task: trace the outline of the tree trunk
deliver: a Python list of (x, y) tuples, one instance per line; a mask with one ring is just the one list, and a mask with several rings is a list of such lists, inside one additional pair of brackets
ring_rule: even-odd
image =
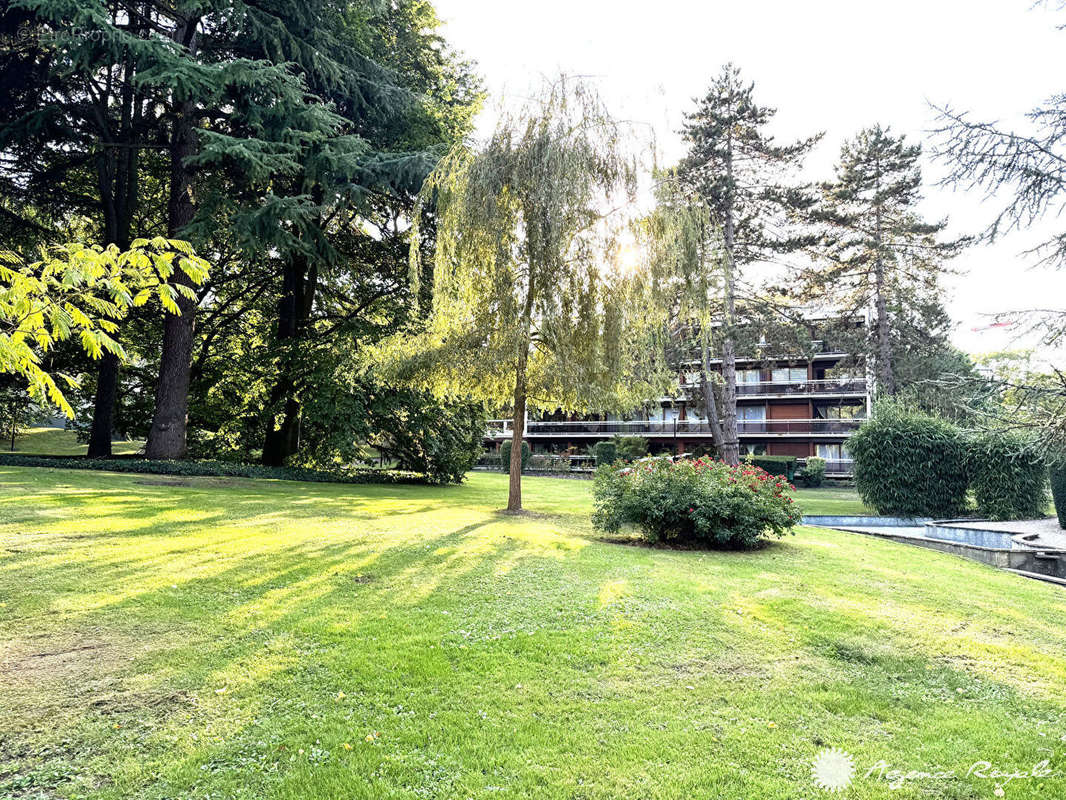
[[(883, 221), (881, 205), (875, 202), (875, 223), (874, 227), (875, 247), (874, 276), (875, 280), (874, 299), (876, 318), (877, 355), (876, 360), (877, 393), (892, 396), (895, 392), (892, 346), (885, 294), (885, 274), (883, 254)], [(880, 161), (876, 166), (880, 174)], [(881, 192), (879, 183), (876, 192)]]
[[(114, 244), (122, 251), (128, 250), (132, 236), (132, 217), (137, 205), (139, 193), (139, 154), (140, 132), (143, 114), (143, 102), (134, 89), (135, 62), (132, 57), (127, 57), (123, 66), (119, 138), (124, 147), (103, 148), (98, 164), (99, 179), (104, 210), (105, 244)], [(90, 459), (111, 457), (115, 410), (119, 392), (120, 364), (118, 357), (106, 352), (100, 360), (87, 455)], [(130, 21), (136, 33), (141, 31), (140, 21), (144, 17), (136, 17)], [(106, 119), (106, 110), (100, 117)]]
[[(731, 188), (727, 194), (724, 210), (725, 277), (724, 286), (724, 333), (722, 351), (723, 398), (722, 421), (722, 458), (727, 464), (735, 466), (739, 463), (739, 445), (736, 396), (736, 364), (733, 335), (735, 320), (735, 236), (732, 195)], [(732, 152), (730, 146), (727, 159), (727, 180), (732, 182)]]
[(716, 399), (714, 395), (714, 388), (710, 379), (709, 350), (709, 335), (705, 329), (701, 333), (701, 389), (703, 396), (703, 404), (704, 414), (708, 421), (712, 436), (712, 440), (719, 456), (724, 460), (724, 438), (718, 411)]
[(509, 489), (507, 511), (513, 512), (522, 511), (522, 493), (521, 476), (522, 472), (521, 447), (525, 430), (525, 418), (527, 406), (527, 370), (529, 351), (531, 342), (532, 314), (534, 300), (533, 269), (530, 264), (529, 277), (522, 317), (522, 328), (519, 347), (516, 357), (516, 377), (514, 399), (512, 446), (509, 469)]
[(111, 445), (114, 429), (114, 413), (117, 402), (119, 383), (119, 360), (117, 356), (108, 352), (103, 355), (98, 371), (97, 386), (94, 400), (93, 415), (90, 431), (87, 455), (90, 458), (106, 458), (112, 455)]
[[(189, 384), (195, 326), (196, 301), (180, 296), (177, 300), (181, 315), (165, 314), (159, 378), (155, 398), (155, 411), (146, 447), (146, 457), (153, 459), (176, 459), (185, 456)], [(193, 101), (184, 101), (178, 106), (170, 148), (170, 187), (168, 203), (168, 236), (175, 239), (193, 219), (195, 212), (191, 172), (186, 160), (196, 152), (196, 110)], [(196, 51), (196, 29), (199, 19), (193, 18), (178, 27), (175, 39), (192, 53)], [(174, 281), (189, 284), (183, 273), (176, 272)]]
[(277, 426), (270, 416), (264, 439), (262, 461), (267, 466), (281, 466), (299, 450), (299, 425), (301, 408), (297, 395), (300, 382), (296, 373), (300, 363), (298, 358), (301, 339), (307, 331), (317, 289), (317, 269), (305, 254), (295, 254), (286, 262), (281, 296), (278, 305), (277, 343), (282, 350), (277, 376), (267, 406), (269, 412), (274, 413), (274, 409), (283, 408), (281, 422)]
[(509, 469), (509, 487), (507, 511), (514, 512), (522, 510), (522, 445), (524, 436), (526, 405), (524, 363), (520, 369), (516, 378), (514, 412), (512, 424), (513, 430)]

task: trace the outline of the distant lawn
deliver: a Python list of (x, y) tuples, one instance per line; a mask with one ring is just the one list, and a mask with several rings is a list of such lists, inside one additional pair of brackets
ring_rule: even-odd
[[(477, 473), (462, 487), (354, 486), (229, 479), (184, 479), (41, 469), (0, 468), (0, 798), (275, 798), (279, 800), (361, 798), (992, 798), (996, 781), (965, 773), (976, 760), (1013, 772), (1050, 758), (1052, 777), (1015, 779), (1005, 786), (1005, 797), (1066, 798), (1066, 592), (933, 551), (809, 527), (756, 553), (710, 553), (657, 550), (602, 541), (588, 525), (588, 482), (526, 478), (527, 516), (501, 516), (507, 476)], [(853, 754), (859, 774), (849, 791), (831, 796), (812, 786), (811, 761), (826, 746)], [(919, 779), (895, 791), (867, 770), (882, 761), (889, 767), (955, 774)], [(856, 501), (838, 489), (802, 493), (807, 512), (852, 508)]]
[[(32, 455), (80, 456), (87, 454), (87, 444), (78, 442), (75, 431), (51, 427), (36, 427), (28, 429), (24, 435), (17, 437), (14, 452)], [(114, 440), (112, 444), (113, 453), (117, 455), (134, 454), (139, 452), (143, 446), (143, 441)], [(0, 453), (11, 452), (9, 439), (0, 438)]]

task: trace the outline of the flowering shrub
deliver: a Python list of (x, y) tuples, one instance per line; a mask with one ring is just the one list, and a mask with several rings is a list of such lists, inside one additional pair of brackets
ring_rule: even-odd
[(601, 466), (595, 476), (593, 525), (612, 534), (626, 524), (637, 525), (647, 541), (702, 545), (717, 548), (753, 548), (767, 535), (782, 536), (801, 520), (792, 495), (794, 488), (784, 477), (770, 475), (760, 468), (744, 464), (732, 467), (704, 456), (698, 459), (674, 462), (666, 458), (645, 458), (629, 467)]

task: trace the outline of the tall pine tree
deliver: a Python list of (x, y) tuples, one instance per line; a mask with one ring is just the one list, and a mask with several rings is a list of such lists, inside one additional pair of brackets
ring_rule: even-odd
[(873, 363), (877, 392), (888, 396), (896, 393), (899, 383), (895, 367), (895, 349), (898, 338), (892, 334), (893, 320), (907, 318), (907, 309), (937, 296), (946, 258), (958, 251), (959, 242), (943, 242), (938, 238), (947, 221), (926, 222), (917, 211), (921, 196), (920, 145), (911, 145), (879, 125), (864, 130), (842, 146), (834, 181), (822, 185), (822, 201), (815, 215), (827, 226), (822, 256), (805, 275), (803, 296), (831, 304), (847, 318), (872, 311), (867, 347), (863, 348)]
[(777, 110), (756, 104), (753, 96), (754, 84), (743, 81), (737, 67), (727, 64), (695, 110), (685, 116), (682, 134), (690, 149), (678, 168), (678, 179), (698, 196), (709, 212), (709, 220), (721, 233), (722, 312), (718, 322), (721, 326), (722, 396), (722, 458), (731, 465), (740, 461), (736, 404), (736, 358), (737, 292), (747, 266), (772, 258), (775, 253), (793, 250), (813, 240), (792, 230), (791, 217), (811, 205), (811, 195), (801, 187), (780, 182), (799, 165), (821, 135), (780, 146), (766, 130)]

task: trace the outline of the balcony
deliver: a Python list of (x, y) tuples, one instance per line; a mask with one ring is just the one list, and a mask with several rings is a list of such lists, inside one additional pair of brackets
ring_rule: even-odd
[(867, 391), (866, 379), (861, 378), (850, 378), (846, 379), (810, 380), (783, 382), (768, 381), (737, 384), (737, 397), (816, 395), (820, 396), (839, 395), (865, 395)]
[[(532, 437), (578, 438), (603, 438), (616, 435), (654, 437), (652, 438), (711, 437), (711, 428), (705, 420), (684, 420), (608, 421), (573, 421), (551, 422), (530, 421), (526, 428), (526, 435)], [(843, 438), (849, 436), (864, 421), (860, 418), (848, 419), (737, 420), (739, 436), (776, 437), (823, 437)], [(493, 420), (488, 423), (487, 438), (499, 440), (512, 437), (511, 420)]]

